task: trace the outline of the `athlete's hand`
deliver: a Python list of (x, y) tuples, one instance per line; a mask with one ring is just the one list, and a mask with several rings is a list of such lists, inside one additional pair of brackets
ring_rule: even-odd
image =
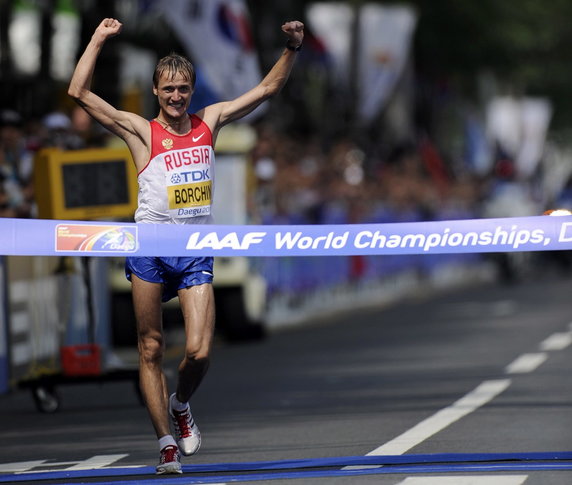
[(95, 34), (96, 35), (100, 36), (103, 41), (104, 41), (119, 34), (122, 28), (122, 23), (115, 19), (111, 18), (105, 18), (99, 25), (96, 29)]
[(288, 37), (288, 43), (294, 47), (298, 47), (302, 44), (304, 36), (304, 24), (299, 21), (290, 21), (282, 24), (282, 30)]

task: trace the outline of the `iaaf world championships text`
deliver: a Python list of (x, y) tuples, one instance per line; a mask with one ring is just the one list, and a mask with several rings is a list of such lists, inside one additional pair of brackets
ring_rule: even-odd
[[(333, 231), (320, 235), (308, 235), (301, 231), (287, 231), (271, 233), (270, 237), (274, 236), (274, 250), (338, 250), (350, 247), (357, 249), (394, 249), (404, 253), (407, 249), (425, 252), (443, 252), (448, 249), (470, 249), (475, 252), (508, 249), (516, 250), (524, 246), (541, 248), (550, 245), (552, 241), (543, 229), (539, 228), (532, 229), (520, 227), (516, 224), (506, 228), (500, 225), (493, 229), (462, 232), (447, 227), (438, 232), (395, 234), (380, 230), (362, 230), (352, 235), (350, 231), (339, 232)], [(268, 244), (267, 238), (268, 232), (257, 231), (240, 234), (233, 232), (222, 234), (215, 232), (191, 234), (186, 245), (186, 250), (219, 249), (247, 250), (258, 244)], [(572, 243), (572, 223), (561, 223), (557, 243)]]

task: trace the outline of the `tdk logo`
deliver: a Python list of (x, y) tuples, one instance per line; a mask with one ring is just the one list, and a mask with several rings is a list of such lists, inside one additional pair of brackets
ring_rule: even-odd
[(175, 185), (177, 184), (193, 182), (199, 182), (205, 180), (210, 180), (209, 169), (202, 170), (198, 170), (185, 172), (181, 172), (175, 173), (171, 175), (171, 183)]

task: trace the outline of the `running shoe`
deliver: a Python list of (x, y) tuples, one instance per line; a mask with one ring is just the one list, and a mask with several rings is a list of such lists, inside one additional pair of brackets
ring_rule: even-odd
[(199, 449), (201, 445), (201, 437), (200, 432), (193, 418), (188, 403), (185, 410), (181, 412), (174, 410), (172, 406), (172, 401), (176, 394), (172, 394), (169, 400), (169, 412), (176, 434), (177, 444), (181, 453), (186, 456), (195, 454)]
[(156, 474), (181, 474), (182, 470), (180, 460), (180, 455), (179, 451), (177, 447), (173, 445), (168, 445), (163, 448), (160, 452), (160, 459), (159, 463), (156, 468)]

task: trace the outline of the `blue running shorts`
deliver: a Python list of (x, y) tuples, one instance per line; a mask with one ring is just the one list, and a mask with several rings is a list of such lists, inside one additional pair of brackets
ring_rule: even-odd
[(200, 258), (188, 257), (127, 257), (125, 264), (125, 273), (128, 280), (131, 281), (131, 275), (134, 274), (139, 278), (145, 281), (163, 284), (162, 302), (168, 301), (176, 296), (179, 289), (190, 287), (207, 283), (212, 283), (213, 279), (213, 257), (204, 257)]

